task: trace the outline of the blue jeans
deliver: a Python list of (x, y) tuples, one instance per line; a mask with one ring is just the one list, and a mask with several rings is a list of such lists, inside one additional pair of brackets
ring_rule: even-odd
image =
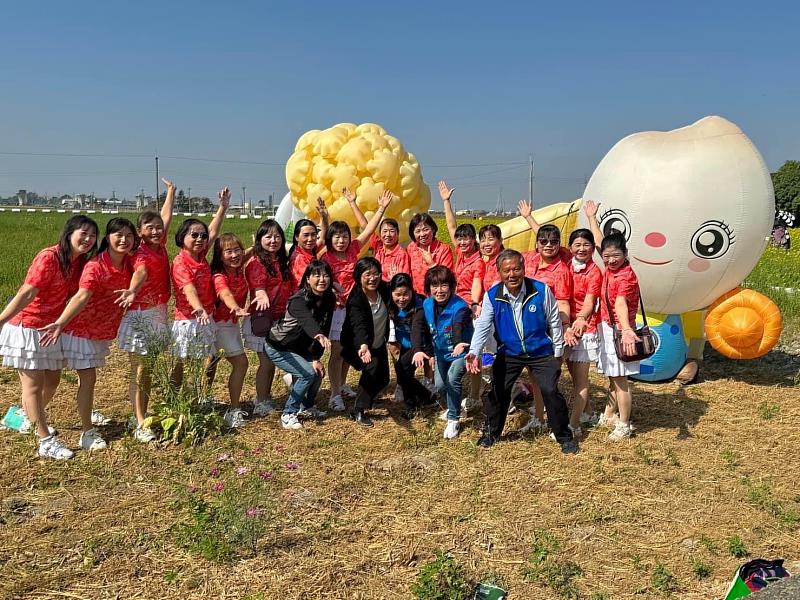
[(321, 382), (321, 378), (314, 369), (311, 362), (299, 355), (289, 351), (280, 351), (265, 343), (265, 353), (275, 366), (280, 368), (293, 376), (294, 382), (283, 411), (284, 415), (297, 413), (314, 405)]
[(435, 381), (436, 388), (441, 396), (446, 400), (447, 406), (447, 414), (448, 420), (459, 420), (461, 413), (462, 385), (463, 377), (466, 371), (465, 356), (457, 359), (452, 362), (447, 362), (437, 356), (436, 360)]

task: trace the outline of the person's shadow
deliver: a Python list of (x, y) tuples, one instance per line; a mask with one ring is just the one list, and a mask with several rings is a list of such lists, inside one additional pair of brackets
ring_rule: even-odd
[(700, 367), (700, 382), (710, 382), (730, 379), (754, 385), (789, 387), (796, 385), (797, 379), (800, 375), (800, 356), (788, 353), (781, 350), (773, 350), (761, 357), (755, 359), (741, 360), (730, 359), (721, 355), (708, 345), (705, 350), (703, 362)]

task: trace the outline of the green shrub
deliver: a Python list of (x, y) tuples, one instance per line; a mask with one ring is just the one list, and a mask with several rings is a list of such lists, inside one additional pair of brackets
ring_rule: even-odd
[(419, 573), (416, 581), (411, 587), (411, 591), (418, 600), (467, 600), (470, 595), (471, 587), (464, 575), (462, 569), (451, 555), (438, 550), (435, 559), (424, 565)]

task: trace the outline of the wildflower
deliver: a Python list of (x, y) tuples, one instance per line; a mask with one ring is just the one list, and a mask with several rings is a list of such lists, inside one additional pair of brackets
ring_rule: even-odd
[(225, 487), (225, 483), (222, 481), (217, 481), (212, 487), (212, 491), (217, 492), (219, 492), (218, 493), (223, 491)]
[(299, 468), (299, 464), (291, 461), (286, 463), (285, 467), (289, 470), (296, 470)]
[(225, 453), (221, 453), (217, 458), (217, 462), (224, 462), (229, 461), (231, 457), (230, 453), (227, 452), (223, 452)]
[(197, 486), (193, 485), (188, 488), (188, 492), (191, 494), (193, 494), (200, 490), (199, 489)]
[(259, 473), (259, 477), (266, 481), (268, 481), (272, 479), (273, 475), (274, 474), (270, 471), (262, 471)]
[(240, 476), (245, 474), (249, 472), (249, 468), (244, 466), (240, 466), (235, 469), (236, 474)]
[(219, 467), (215, 467), (210, 470), (210, 475), (213, 477), (217, 477), (220, 473), (220, 471)]
[(252, 450), (252, 454), (255, 455), (261, 455), (264, 453), (264, 449), (263, 447), (259, 447)]
[(260, 513), (260, 509), (255, 506), (251, 506), (247, 508), (246, 513), (245, 513), (247, 517), (252, 518), (258, 517)]

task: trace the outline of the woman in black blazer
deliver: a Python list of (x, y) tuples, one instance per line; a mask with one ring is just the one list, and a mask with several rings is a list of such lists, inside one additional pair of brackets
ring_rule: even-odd
[(388, 286), (381, 279), (381, 265), (374, 257), (365, 257), (358, 261), (354, 269), (354, 279), (355, 285), (347, 301), (346, 314), (341, 336), (342, 356), (353, 368), (361, 372), (354, 409), (350, 417), (363, 426), (372, 428), (373, 422), (364, 412), (371, 407), (376, 397), (389, 383), (389, 365), (387, 347), (389, 324), (388, 302), (389, 298)]

